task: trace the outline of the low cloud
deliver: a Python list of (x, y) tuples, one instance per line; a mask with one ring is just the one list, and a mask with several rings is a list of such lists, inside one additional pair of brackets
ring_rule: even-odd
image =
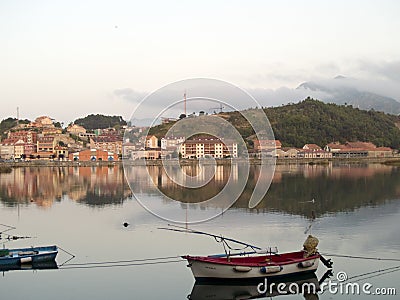
[[(123, 88), (114, 90), (113, 95), (131, 103), (137, 104), (134, 114), (135, 118), (144, 118), (177, 117), (185, 111), (183, 101), (185, 90), (188, 99), (187, 104), (187, 114), (202, 111), (206, 113), (219, 112), (222, 105), (224, 111), (241, 110), (258, 106), (267, 107), (291, 103), (296, 103), (310, 97), (328, 102), (337, 96), (338, 91), (343, 93), (354, 88), (360, 92), (368, 92), (387, 97), (400, 101), (400, 62), (378, 64), (364, 63), (358, 66), (358, 70), (364, 68), (369, 72), (360, 79), (342, 76), (326, 79), (317, 78), (306, 80), (309, 84), (307, 88), (289, 87), (282, 87), (275, 89), (249, 88), (244, 90), (220, 82), (206, 79), (202, 80), (191, 80), (179, 82), (171, 86), (154, 92), (150, 95), (145, 92), (135, 90), (131, 88)], [(326, 64), (324, 69), (339, 70), (334, 64)], [(250, 98), (247, 93), (254, 97), (255, 101)], [(221, 104), (223, 102), (229, 105)]]
[(328, 99), (329, 95), (328, 93), (317, 91), (312, 91), (304, 89), (296, 89), (283, 87), (276, 89), (249, 89), (248, 92), (263, 106), (275, 106), (290, 103), (295, 103), (303, 100), (309, 96), (321, 100)]
[(374, 62), (360, 61), (358, 64), (358, 68), (364, 73), (377, 78), (400, 82), (400, 61), (392, 61)]
[(135, 89), (127, 88), (121, 88), (123, 89), (118, 89), (114, 90), (114, 95), (123, 99), (129, 102), (136, 103), (140, 103), (140, 102), (147, 94), (147, 93), (134, 90)]

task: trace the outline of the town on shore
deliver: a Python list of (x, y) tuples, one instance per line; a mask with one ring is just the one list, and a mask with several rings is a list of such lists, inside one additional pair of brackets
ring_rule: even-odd
[(214, 158), (218, 159), (231, 158), (241, 158), (245, 154), (252, 158), (273, 157), (280, 159), (314, 159), (357, 158), (387, 158), (399, 156), (396, 150), (387, 147), (379, 147), (368, 141), (350, 141), (345, 143), (333, 142), (326, 145), (306, 144), (301, 148), (283, 147), (280, 140), (259, 140), (255, 137), (248, 149), (239, 149), (237, 142), (204, 135), (195, 136), (188, 139), (183, 137), (146, 135), (148, 128), (123, 125), (102, 129), (87, 129), (80, 125), (72, 123), (64, 129), (49, 116), (40, 116), (30, 123), (18, 124), (5, 132), (0, 144), (0, 161), (50, 161), (117, 161), (122, 159), (137, 160), (175, 159), (180, 158), (185, 159)]

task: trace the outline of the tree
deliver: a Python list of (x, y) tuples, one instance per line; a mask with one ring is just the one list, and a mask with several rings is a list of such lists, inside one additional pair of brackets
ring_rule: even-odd
[(118, 126), (116, 125), (121, 126), (127, 125), (127, 122), (120, 116), (108, 116), (99, 114), (93, 115), (95, 114), (91, 114), (83, 118), (79, 118), (74, 121), (75, 124), (80, 125), (89, 130), (99, 129), (103, 129)]

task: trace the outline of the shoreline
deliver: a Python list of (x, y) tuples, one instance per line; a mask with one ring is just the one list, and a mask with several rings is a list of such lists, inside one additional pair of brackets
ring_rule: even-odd
[[(286, 158), (276, 159), (276, 165), (282, 165), (291, 164), (302, 165), (306, 164), (311, 165), (321, 165), (340, 164), (344, 163), (349, 164), (358, 164), (362, 163), (373, 164), (380, 164), (400, 166), (400, 157), (386, 157), (384, 158), (366, 157), (364, 158), (340, 158), (320, 159)], [(54, 161), (38, 160), (36, 161), (24, 161), (4, 162), (0, 162), (0, 172), (9, 170), (9, 168), (28, 167), (69, 167), (73, 166), (77, 167), (92, 166), (109, 166), (124, 165), (123, 160), (115, 161)], [(138, 160), (125, 162), (125, 164), (136, 166), (162, 166), (164, 162), (160, 159), (158, 160)], [(228, 159), (219, 159), (215, 161), (217, 165), (228, 165), (232, 162), (237, 163), (244, 163), (248, 160), (240, 159), (236, 159), (232, 160)], [(181, 160), (180, 164), (185, 166), (196, 165), (200, 162), (192, 159), (190, 160)], [(261, 159), (250, 158), (249, 161), (250, 165), (261, 165)], [(170, 165), (175, 164), (177, 160), (165, 160), (164, 165)], [(213, 164), (214, 160), (206, 161), (205, 159), (204, 164)], [(266, 159), (268, 164), (274, 160)]]

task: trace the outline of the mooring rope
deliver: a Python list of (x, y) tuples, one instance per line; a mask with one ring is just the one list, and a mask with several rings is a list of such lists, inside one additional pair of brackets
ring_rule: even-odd
[(382, 275), (393, 272), (400, 271), (400, 265), (397, 266), (391, 267), (390, 267), (383, 269), (381, 269), (364, 273), (362, 274), (352, 276), (347, 279), (348, 280), (366, 276), (369, 275), (373, 275), (364, 278), (358, 279), (360, 280), (364, 280), (368, 279)]
[(69, 269), (82, 269), (103, 268), (111, 268), (120, 267), (139, 266), (152, 265), (173, 263), (182, 262), (184, 261), (182, 260), (172, 260), (168, 261), (158, 261), (152, 262), (132, 263), (114, 264), (88, 265), (84, 264), (78, 265), (64, 265), (59, 268), (60, 270)]
[(80, 269), (97, 268), (121, 267), (130, 266), (153, 265), (158, 264), (162, 264), (178, 262), (184, 262), (181, 259), (177, 260), (181, 256), (168, 256), (166, 257), (159, 257), (139, 259), (126, 260), (106, 261), (93, 262), (75, 263), (71, 263), (60, 265), (59, 266), (60, 269), (75, 269), (82, 268)]
[[(351, 279), (356, 279), (356, 283), (358, 281), (362, 281), (376, 277), (377, 277), (391, 273), (397, 272), (400, 271), (400, 265), (392, 267), (390, 267), (382, 269), (376, 270), (350, 276), (347, 279), (346, 277), (346, 281), (353, 280)], [(331, 279), (332, 282), (342, 282), (336, 279)]]
[(353, 259), (360, 259), (369, 260), (386, 261), (393, 261), (400, 262), (400, 259), (398, 258), (385, 258), (373, 257), (359, 256), (345, 255), (341, 254), (337, 254), (321, 253), (326, 256), (337, 257)]

